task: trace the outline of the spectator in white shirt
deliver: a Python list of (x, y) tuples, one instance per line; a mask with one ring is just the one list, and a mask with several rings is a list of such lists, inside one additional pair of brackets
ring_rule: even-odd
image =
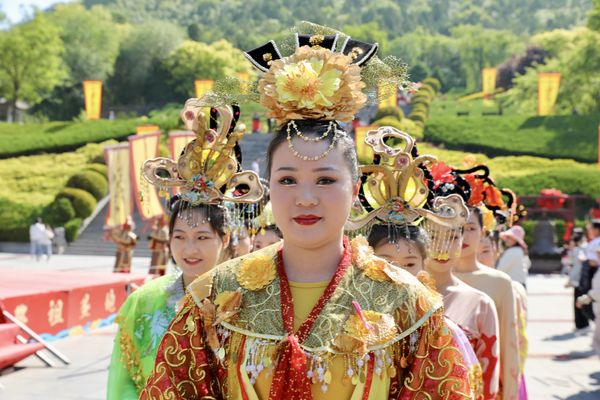
[(41, 257), (42, 253), (42, 248), (40, 244), (40, 240), (42, 240), (42, 236), (45, 231), (45, 227), (43, 223), (42, 218), (38, 217), (35, 223), (31, 225), (29, 229), (30, 245), (30, 253), (32, 257), (39, 261)]

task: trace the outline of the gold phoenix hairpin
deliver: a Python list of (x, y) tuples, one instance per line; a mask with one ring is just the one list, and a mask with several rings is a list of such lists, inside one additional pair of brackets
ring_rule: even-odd
[[(406, 133), (392, 127), (386, 126), (368, 132), (365, 141), (380, 158), (379, 164), (360, 166), (363, 176), (361, 201), (368, 214), (346, 222), (346, 230), (358, 230), (377, 220), (386, 223), (399, 225), (408, 224), (417, 224), (419, 219), (423, 218), (442, 227), (450, 229), (456, 229), (462, 227), (468, 218), (468, 210), (461, 197), (456, 194), (436, 198), (432, 210), (424, 209), (429, 193), (429, 189), (426, 183), (423, 171), (420, 165), (434, 162), (438, 159), (431, 155), (422, 155), (413, 159), (412, 152), (415, 145), (414, 139)], [(384, 142), (388, 138), (392, 138), (403, 143), (400, 147), (391, 147)]]
[(217, 129), (210, 129), (203, 109), (210, 106), (200, 99), (188, 99), (180, 115), (187, 129), (195, 132), (196, 138), (186, 145), (181, 155), (177, 161), (166, 158), (157, 158), (146, 161), (142, 167), (142, 174), (147, 181), (159, 188), (162, 193), (168, 195), (168, 189), (179, 186), (182, 199), (191, 204), (219, 204), (225, 201), (236, 203), (255, 203), (262, 198), (264, 191), (258, 175), (252, 171), (242, 171), (235, 154), (236, 145), (243, 136), (244, 131), (234, 129), (239, 113), (238, 106), (219, 106), (215, 108), (222, 121)]

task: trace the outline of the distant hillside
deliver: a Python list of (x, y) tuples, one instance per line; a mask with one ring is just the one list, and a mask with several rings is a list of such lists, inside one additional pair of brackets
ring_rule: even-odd
[(374, 22), (387, 36), (390, 40), (419, 28), (435, 33), (448, 34), (450, 28), (463, 24), (481, 25), (488, 28), (507, 29), (518, 35), (527, 35), (537, 32), (583, 24), (587, 13), (591, 8), (591, 0), (398, 0), (306, 0), (302, 1), (286, 0), (84, 0), (86, 6), (101, 4), (109, 7), (117, 20), (134, 24), (152, 20), (167, 20), (188, 28), (193, 38), (207, 43), (224, 37), (239, 48), (249, 48), (272, 36), (280, 33), (298, 21), (305, 20), (328, 25), (339, 29), (349, 25), (360, 25)]

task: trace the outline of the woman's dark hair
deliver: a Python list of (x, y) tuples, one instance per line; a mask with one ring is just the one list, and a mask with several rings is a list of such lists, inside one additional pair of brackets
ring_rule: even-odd
[[(335, 122), (335, 128), (338, 132), (335, 147), (342, 149), (343, 156), (350, 170), (353, 182), (357, 182), (359, 178), (358, 161), (354, 142), (339, 124)], [(298, 129), (304, 136), (311, 137), (318, 137), (324, 134), (329, 127), (329, 121), (301, 120), (294, 120)], [(274, 137), (269, 144), (267, 151), (266, 158), (267, 165), (266, 172), (266, 177), (269, 181), (271, 172), (273, 155), (276, 149), (283, 143), (287, 142), (287, 124), (284, 124), (278, 128)], [(334, 136), (331, 132), (327, 137), (323, 139), (326, 143), (331, 144)]]
[(401, 225), (375, 224), (372, 227), (367, 239), (370, 246), (375, 249), (377, 247), (385, 243), (394, 243), (400, 240), (407, 240), (414, 243), (416, 246), (423, 259), (427, 258), (427, 243), (428, 239), (424, 230), (414, 225)]
[(279, 238), (283, 238), (283, 236), (281, 232), (278, 227), (274, 224), (270, 224), (272, 225), (265, 226), (264, 229), (266, 231), (271, 231), (275, 233)]
[(470, 210), (470, 212), (476, 216), (476, 219), (481, 229), (482, 227), (483, 229), (483, 215), (481, 210), (477, 207), (471, 207)]
[(198, 211), (200, 212), (210, 225), (213, 230), (222, 238), (228, 234), (230, 225), (227, 211), (225, 207), (218, 205), (208, 205), (206, 204), (192, 205), (178, 198), (172, 200), (170, 204), (169, 235), (172, 236), (176, 219), (181, 217), (182, 213)]

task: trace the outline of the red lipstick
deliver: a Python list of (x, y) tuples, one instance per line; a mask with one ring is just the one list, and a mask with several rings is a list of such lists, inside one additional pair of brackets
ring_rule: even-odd
[(293, 219), (297, 224), (306, 226), (315, 224), (321, 220), (321, 217), (320, 217), (313, 215), (300, 215), (298, 216), (293, 218)]
[(462, 247), (462, 249), (468, 248), (470, 246), (467, 244), (463, 244)]

